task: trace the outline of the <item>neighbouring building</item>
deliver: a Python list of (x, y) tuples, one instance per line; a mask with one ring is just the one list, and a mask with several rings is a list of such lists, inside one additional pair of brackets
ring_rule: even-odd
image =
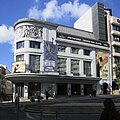
[[(90, 30), (85, 29), (85, 30), (78, 28), (79, 24), (74, 28), (69, 27), (56, 24), (35, 19), (25, 18), (19, 20), (14, 24), (15, 38), (14, 63), (13, 61), (12, 67), (13, 69), (11, 74), (6, 74), (6, 79), (12, 81), (14, 85), (13, 88), (14, 96), (16, 92), (19, 92), (21, 98), (28, 99), (32, 96), (36, 94), (39, 90), (44, 97), (45, 91), (49, 91), (51, 95), (55, 93), (58, 95), (88, 95), (91, 88), (92, 89), (96, 89), (97, 94), (106, 93), (108, 88), (112, 91), (110, 77), (111, 71), (110, 65), (111, 61), (110, 56), (110, 50), (105, 31), (105, 25), (106, 25), (104, 21), (105, 17), (104, 16), (99, 16), (99, 14), (104, 11), (104, 6), (99, 3), (92, 7), (92, 11), (93, 19), (97, 14), (99, 17), (93, 20), (97, 21), (92, 23)], [(101, 78), (103, 82), (107, 81), (108, 86), (106, 88), (102, 88), (100, 82)], [(100, 25), (101, 21), (103, 24), (103, 26)], [(100, 11), (95, 11), (100, 8)], [(87, 22), (93, 21), (92, 20)], [(95, 23), (96, 25), (92, 24)], [(90, 25), (86, 22), (89, 25)]]
[(8, 99), (5, 97), (12, 97), (12, 82), (5, 79), (5, 75), (8, 74), (10, 74), (10, 72), (6, 66), (5, 65), (1, 65), (0, 63), (0, 98), (4, 99), (2, 100)]
[(115, 17), (113, 16), (109, 13), (107, 13), (107, 23), (108, 37), (108, 41), (110, 45), (110, 50), (112, 54), (111, 57), (112, 55), (112, 72), (113, 86), (113, 90), (118, 89), (119, 89), (117, 85), (116, 84), (116, 77), (115, 73), (114, 68), (119, 62), (120, 64), (120, 18)]
[[(100, 83), (102, 87), (103, 91), (103, 92), (105, 95), (108, 91), (110, 87), (112, 92), (113, 75), (113, 71), (112, 66), (113, 63), (112, 60), (111, 41), (111, 27), (108, 21), (109, 21), (108, 16), (112, 16), (112, 10), (108, 8), (105, 7), (104, 4), (98, 2), (92, 6), (87, 12), (74, 23), (74, 27), (78, 29), (85, 30), (90, 31), (88, 32), (93, 32), (95, 39), (99, 41), (103, 41), (108, 43), (109, 45), (109, 56), (108, 54), (109, 59), (109, 64), (106, 64), (107, 61), (106, 56), (108, 53), (108, 52), (103, 50), (99, 50), (99, 52), (96, 52), (97, 58), (98, 61), (102, 61), (102, 67), (100, 69), (100, 74), (98, 76), (101, 78)], [(109, 69), (108, 75), (105, 76), (104, 73), (106, 73), (107, 69)], [(104, 64), (105, 63), (105, 66)], [(107, 77), (108, 76), (110, 77)]]
[(96, 36), (94, 37), (100, 41), (102, 40), (107, 41), (108, 41), (110, 52), (111, 53), (109, 57), (110, 57), (110, 62), (109, 64), (111, 69), (110, 70), (110, 79), (103, 79), (101, 75), (100, 77), (102, 78), (101, 80), (101, 84), (104, 84), (107, 88), (109, 84), (109, 82), (113, 90), (118, 89), (120, 88), (116, 85), (116, 77), (115, 73), (114, 68), (116, 65), (116, 64), (120, 63), (120, 18), (118, 18), (112, 15), (112, 9), (108, 8), (107, 8), (101, 3), (97, 3), (92, 7), (81, 17), (74, 23), (74, 27), (79, 29), (86, 30), (92, 32)]

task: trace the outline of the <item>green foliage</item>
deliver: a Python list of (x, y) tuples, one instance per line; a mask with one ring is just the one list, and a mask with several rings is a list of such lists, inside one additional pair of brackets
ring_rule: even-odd
[(116, 64), (115, 68), (114, 68), (116, 76), (116, 80), (117, 80), (116, 84), (120, 85), (120, 63)]

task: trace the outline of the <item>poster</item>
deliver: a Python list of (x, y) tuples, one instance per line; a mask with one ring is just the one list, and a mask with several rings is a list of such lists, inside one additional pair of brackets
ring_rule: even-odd
[(52, 44), (54, 43), (50, 41), (44, 41), (44, 71), (56, 71), (57, 69), (57, 65), (56, 67), (57, 63), (57, 45), (56, 44)]
[(109, 55), (108, 51), (102, 51), (96, 50), (96, 63), (97, 73), (97, 77), (100, 77), (101, 79), (108, 80), (108, 66), (109, 68), (108, 63), (108, 55)]
[(25, 72), (25, 61), (20, 61), (18, 62), (14, 62), (12, 65), (12, 73), (21, 73)]

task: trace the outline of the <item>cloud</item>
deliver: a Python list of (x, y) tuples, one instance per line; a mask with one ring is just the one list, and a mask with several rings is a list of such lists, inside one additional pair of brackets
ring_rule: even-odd
[(28, 12), (28, 17), (33, 18), (39, 19), (46, 20), (50, 19), (59, 20), (66, 17), (69, 17), (77, 19), (78, 18), (86, 12), (90, 7), (90, 6), (84, 3), (80, 4), (78, 0), (74, 0), (74, 2), (69, 1), (60, 5), (58, 5), (58, 1), (56, 0), (52, 0), (47, 3), (44, 3), (45, 7), (42, 9), (41, 10), (37, 4), (31, 7)]
[(12, 51), (14, 47), (14, 31), (13, 27), (9, 26), (7, 26), (3, 24), (3, 25), (0, 26), (0, 43), (7, 43), (12, 45)]
[(40, 1), (39, 0), (35, 0), (36, 3)]

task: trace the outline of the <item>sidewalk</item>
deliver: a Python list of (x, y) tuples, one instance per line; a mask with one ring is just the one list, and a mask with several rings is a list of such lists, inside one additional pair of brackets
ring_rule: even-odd
[[(97, 95), (96, 97), (84, 96), (58, 96), (55, 98), (51, 98), (51, 96), (48, 100), (42, 99), (39, 104), (36, 100), (36, 102), (25, 101), (21, 101), (20, 104), (20, 106), (29, 105), (29, 104), (31, 105), (38, 104), (45, 105), (49, 105), (53, 104), (56, 105), (54, 104), (59, 105), (57, 104), (61, 105), (63, 104), (64, 105), (74, 105), (72, 104), (77, 105), (81, 105), (79, 104), (84, 105), (102, 105), (105, 98), (111, 98), (116, 101), (119, 100), (117, 101), (119, 102), (115, 103), (118, 107), (118, 104), (120, 107), (120, 95)], [(0, 103), (0, 108), (3, 107), (15, 107), (15, 103), (12, 103), (12, 101), (2, 101), (4, 102)]]

